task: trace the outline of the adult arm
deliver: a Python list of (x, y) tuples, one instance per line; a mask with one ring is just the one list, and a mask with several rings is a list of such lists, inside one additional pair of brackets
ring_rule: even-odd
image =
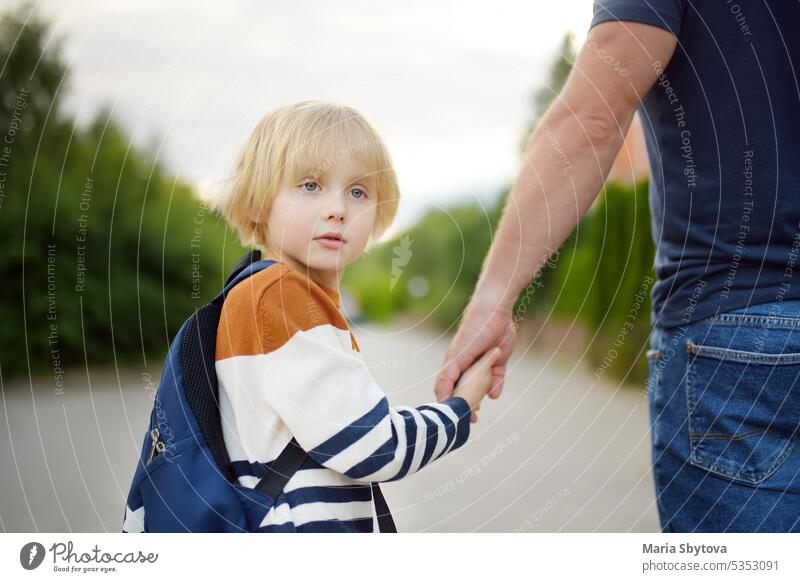
[(501, 346), (501, 355), (494, 367), (490, 397), (499, 398), (502, 388), (506, 363), (513, 349), (515, 334), (512, 309), (521, 291), (565, 240), (591, 205), (602, 186), (621, 146), (638, 104), (666, 67), (678, 43), (673, 33), (662, 27), (638, 22), (609, 20), (592, 27), (563, 88), (532, 133), (527, 144), (517, 178), (503, 212), (497, 233), (483, 266), (478, 283), (438, 376), (435, 392), (438, 400), (444, 400), (452, 394), (454, 383), (470, 363), (494, 346)]

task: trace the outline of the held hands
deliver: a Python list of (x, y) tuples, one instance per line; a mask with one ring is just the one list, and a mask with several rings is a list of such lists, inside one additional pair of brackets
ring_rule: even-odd
[[(435, 390), (437, 400), (442, 401), (453, 395), (456, 384), (462, 374), (483, 356), (487, 358), (494, 348), (499, 348), (500, 352), (492, 361), (490, 387), (487, 395), (493, 399), (499, 398), (502, 390), (506, 364), (514, 348), (516, 333), (511, 315), (511, 308), (502, 308), (493, 302), (474, 298), (466, 310), (458, 331), (446, 354), (444, 363), (438, 375)], [(478, 420), (474, 408), (471, 419), (473, 423)]]
[(493, 348), (475, 362), (461, 375), (456, 384), (453, 392), (453, 396), (459, 396), (465, 399), (468, 403), (472, 412), (471, 422), (476, 422), (477, 418), (475, 413), (479, 410), (481, 401), (488, 392), (491, 386), (492, 376), (492, 367), (500, 356), (501, 352), (500, 348)]

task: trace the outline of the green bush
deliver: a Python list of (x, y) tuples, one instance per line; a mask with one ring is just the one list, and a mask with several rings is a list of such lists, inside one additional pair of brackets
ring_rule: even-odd
[[(12, 142), (5, 151), (0, 219), (0, 275), (5, 283), (0, 288), (0, 370), (4, 377), (78, 365), (117, 362), (145, 365), (148, 360), (164, 358), (167, 346), (185, 317), (217, 292), (227, 270), (243, 251), (186, 184), (168, 175), (159, 162), (137, 146), (105, 110), (85, 127), (79, 127), (61, 111), (59, 89), (65, 69), (58, 56), (57, 43), (43, 52), (48, 27), (34, 18), (24, 25), (24, 17), (17, 12), (0, 17), (0, 57), (8, 65), (0, 78), (0, 132), (13, 133)], [(195, 293), (194, 282), (199, 278), (199, 292)], [(193, 244), (196, 227), (201, 232)]]

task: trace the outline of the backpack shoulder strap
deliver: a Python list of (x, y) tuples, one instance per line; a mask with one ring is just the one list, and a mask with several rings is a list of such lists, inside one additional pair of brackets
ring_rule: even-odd
[(265, 268), (277, 262), (270, 259), (260, 260), (260, 251), (254, 250), (242, 257), (233, 268), (227, 278), (224, 288), (211, 302), (215, 304), (220, 308), (227, 294), (233, 287), (244, 279)]
[(385, 499), (377, 482), (372, 482), (373, 501), (378, 521), (379, 531), (382, 533), (398, 533), (392, 517), (391, 512)]
[(261, 260), (261, 250), (252, 250), (238, 260), (231, 270), (226, 280), (225, 287), (227, 287), (236, 277), (240, 272), (251, 264)]
[(302, 449), (296, 439), (292, 439), (277, 458), (268, 466), (266, 475), (256, 484), (255, 489), (275, 499), (281, 493), (288, 482), (305, 460), (307, 456), (306, 452)]
[(195, 311), (184, 324), (182, 342), (176, 348), (179, 352), (181, 370), (180, 381), (181, 390), (191, 413), (194, 417), (219, 469), (229, 481), (235, 480), (229, 457), (225, 446), (219, 409), (219, 389), (215, 366), (216, 338), (222, 305), (225, 295), (237, 283), (248, 276), (272, 264), (275, 261), (260, 261), (260, 251), (254, 251), (244, 256), (237, 264), (229, 276), (223, 290), (209, 303)]

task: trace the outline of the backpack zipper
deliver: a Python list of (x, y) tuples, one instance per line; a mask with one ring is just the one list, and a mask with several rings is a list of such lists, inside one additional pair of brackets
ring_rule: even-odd
[(156, 417), (156, 406), (155, 403), (151, 411), (150, 422), (150, 429), (149, 433), (152, 441), (151, 447), (146, 462), (146, 466), (152, 461), (155, 455), (163, 452), (166, 448), (164, 443), (160, 441), (160, 433), (158, 429)]
[(150, 431), (150, 436), (152, 440), (152, 444), (147, 460), (146, 464), (150, 465), (149, 464), (153, 459), (156, 454), (164, 453), (165, 448), (165, 444), (160, 440), (160, 436), (157, 426)]

